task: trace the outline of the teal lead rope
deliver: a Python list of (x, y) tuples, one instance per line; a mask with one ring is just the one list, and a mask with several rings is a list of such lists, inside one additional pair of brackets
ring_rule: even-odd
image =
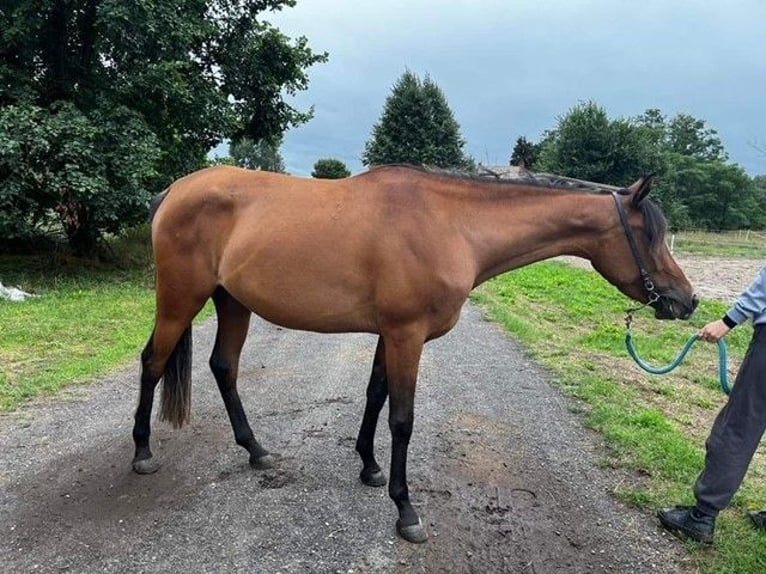
[[(652, 366), (641, 359), (638, 355), (633, 342), (631, 333), (629, 330), (626, 336), (625, 341), (628, 352), (639, 367), (652, 374), (656, 374), (660, 375), (669, 373), (681, 364), (695, 343), (699, 340), (699, 336), (695, 334), (691, 336), (679, 354), (670, 364), (660, 367)], [(724, 393), (729, 395), (731, 391), (731, 387), (728, 382), (727, 365), (727, 348), (723, 339), (717, 340), (719, 360), (719, 375), (720, 385)]]
[[(662, 367), (658, 367), (648, 364), (639, 357), (632, 338), (631, 327), (634, 312), (647, 306), (649, 304), (645, 304), (638, 308), (627, 310), (626, 323), (627, 333), (625, 339), (626, 346), (629, 354), (640, 368), (652, 374), (667, 374), (679, 366), (683, 361), (694, 345), (700, 339), (697, 334), (691, 336), (677, 357), (669, 364)], [(718, 368), (720, 385), (723, 392), (728, 396), (731, 391), (731, 386), (728, 381), (727, 364), (727, 349), (726, 344), (722, 338), (717, 341), (718, 348), (719, 362)]]

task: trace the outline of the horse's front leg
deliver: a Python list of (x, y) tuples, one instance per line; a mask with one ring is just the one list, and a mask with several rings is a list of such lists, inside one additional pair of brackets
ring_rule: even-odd
[(363, 483), (369, 486), (377, 487), (386, 485), (386, 478), (374, 456), (374, 439), (379, 415), (388, 395), (385, 359), (385, 349), (383, 338), (379, 337), (370, 378), (367, 389), (367, 398), (363, 418), (356, 443), (356, 449), (362, 459), (363, 467), (360, 473), (360, 478)]
[(399, 518), (396, 524), (398, 533), (406, 540), (417, 543), (426, 542), (427, 535), (418, 515), (410, 502), (406, 477), (407, 453), (414, 420), (414, 398), (418, 368), (424, 340), (416, 337), (400, 338), (386, 338), (386, 364), (388, 379), (389, 401), (389, 426), (392, 438), (391, 466), (390, 471), (389, 494), (399, 510)]

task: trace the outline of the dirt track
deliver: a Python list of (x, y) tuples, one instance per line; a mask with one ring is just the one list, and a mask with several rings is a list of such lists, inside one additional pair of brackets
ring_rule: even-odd
[(726, 259), (711, 257), (694, 257), (689, 256), (676, 258), (701, 297), (716, 299), (729, 302), (734, 300), (749, 284), (755, 277), (766, 262), (760, 259)]

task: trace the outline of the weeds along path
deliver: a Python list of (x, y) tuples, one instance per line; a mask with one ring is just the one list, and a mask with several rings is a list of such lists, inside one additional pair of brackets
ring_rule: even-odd
[[(317, 335), (283, 330), (255, 319), (245, 348), (239, 388), (256, 433), (266, 447), (283, 455), (275, 469), (261, 473), (249, 468), (245, 451), (235, 446), (227, 417), (206, 363), (214, 340), (214, 320), (196, 329), (192, 425), (178, 432), (155, 423), (153, 450), (163, 465), (154, 476), (138, 476), (130, 471), (132, 417), (137, 395), (137, 367), (0, 417), (0, 561), (7, 572), (313, 572), (513, 572), (518, 573), (683, 572), (689, 568), (683, 548), (660, 530), (653, 516), (618, 504), (610, 493), (628, 476), (598, 466), (604, 453), (598, 435), (583, 429), (575, 413), (577, 406), (549, 384), (547, 376), (497, 326), (484, 320), (479, 310), (468, 304), (455, 331), (425, 347), (417, 396), (415, 430), (410, 449), (410, 492), (431, 536), (425, 545), (413, 546), (397, 538), (394, 528), (396, 513), (385, 489), (365, 488), (356, 477), (361, 466), (353, 449), (376, 339), (366, 335)], [(387, 464), (390, 455), (386, 419), (379, 424), (379, 459)]]

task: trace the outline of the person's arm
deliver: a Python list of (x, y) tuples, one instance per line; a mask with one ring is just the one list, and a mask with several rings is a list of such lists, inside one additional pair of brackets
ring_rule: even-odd
[(757, 276), (721, 319), (709, 323), (702, 328), (698, 335), (700, 339), (710, 342), (716, 342), (727, 334), (731, 329), (753, 317), (763, 314), (766, 309), (766, 266), (764, 266)]
[(723, 319), (730, 328), (732, 328), (756, 316), (763, 314), (766, 309), (766, 266), (760, 270), (759, 274), (735, 302), (733, 306), (729, 309)]

